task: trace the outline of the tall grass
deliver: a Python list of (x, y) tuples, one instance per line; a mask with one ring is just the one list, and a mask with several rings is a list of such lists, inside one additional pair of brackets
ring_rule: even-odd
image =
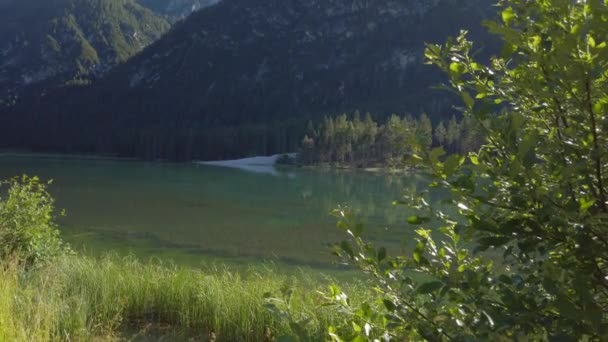
[(20, 274), (18, 266), (12, 263), (8, 264), (0, 265), (0, 341), (44, 341), (52, 339), (52, 318), (54, 315), (53, 311), (55, 307), (54, 299), (48, 296), (45, 300), (41, 300), (45, 291), (42, 289), (35, 289), (31, 287), (21, 287), (20, 282)]
[(205, 341), (215, 337), (215, 341), (266, 341), (278, 336), (292, 333), (293, 326), (287, 318), (271, 314), (265, 307), (264, 293), (278, 294), (287, 284), (294, 292), (291, 308), (297, 317), (292, 317), (291, 321), (306, 318), (312, 319), (306, 328), (313, 339), (322, 341), (328, 326), (336, 319), (335, 314), (320, 307), (322, 299), (316, 292), (323, 285), (309, 277), (283, 276), (269, 269), (240, 273), (235, 273), (225, 269), (210, 269), (204, 270), (178, 267), (159, 263), (142, 263), (131, 257), (125, 258), (110, 256), (99, 259), (77, 256), (65, 256), (50, 266), (27, 272), (12, 264), (3, 266), (0, 271), (0, 341), (90, 340), (98, 338), (119, 340), (134, 334), (172, 334), (177, 339), (181, 336)]

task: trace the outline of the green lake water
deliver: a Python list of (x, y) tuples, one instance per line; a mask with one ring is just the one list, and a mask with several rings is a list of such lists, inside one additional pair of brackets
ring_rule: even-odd
[(26, 155), (0, 154), (0, 178), (4, 179), (21, 174), (36, 175), (45, 180), (54, 179), (49, 191), (56, 199), (56, 208), (66, 210), (67, 216), (57, 218), (64, 237), (78, 249), (96, 255), (111, 251), (134, 254), (143, 258), (156, 257), (190, 264), (213, 261), (246, 264), (262, 261), (271, 261), (284, 265), (308, 266), (318, 268), (332, 267), (332, 257), (326, 244), (342, 240), (346, 235), (336, 228), (336, 219), (330, 216), (331, 210), (342, 204), (356, 208), (366, 223), (366, 234), (375, 241), (397, 249), (403, 238), (412, 234), (412, 227), (405, 222), (408, 215), (407, 209), (391, 205), (405, 191), (411, 191), (422, 182), (421, 177), (342, 171), (327, 171), (292, 168), (262, 168), (251, 171), (216, 166), (83, 158), (48, 155)]

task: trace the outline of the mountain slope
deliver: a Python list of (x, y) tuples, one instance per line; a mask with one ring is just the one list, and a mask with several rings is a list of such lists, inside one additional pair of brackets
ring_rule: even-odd
[[(461, 28), (470, 28), (476, 41), (484, 45), (493, 45), (479, 24), (493, 0), (289, 0), (224, 0), (218, 4), (197, 12), (175, 26), (167, 35), (89, 88), (55, 93), (42, 99), (37, 107), (12, 114), (20, 119), (14, 131), (37, 129), (33, 138), (6, 139), (5, 144), (74, 152), (110, 153), (151, 158), (194, 159), (222, 159), (254, 154), (269, 154), (293, 150), (298, 144), (307, 121), (319, 119), (324, 115), (357, 110), (370, 111), (380, 116), (392, 113), (419, 113), (425, 110), (436, 117), (450, 111), (451, 99), (443, 93), (429, 89), (441, 80), (439, 72), (423, 65), (424, 42), (443, 42), (448, 35), (456, 36)], [(21, 120), (26, 113), (36, 113), (34, 121)]]
[(137, 0), (141, 5), (146, 7), (161, 15), (165, 15), (171, 18), (177, 19), (186, 17), (192, 13), (203, 8), (213, 5), (221, 0)]
[(167, 22), (131, 0), (4, 0), (0, 5), (0, 90), (0, 101), (6, 102), (19, 95), (23, 88), (33, 85), (51, 84), (56, 85), (71, 81), (82, 82), (101, 75), (108, 71), (112, 66), (124, 61), (160, 37), (170, 27)]

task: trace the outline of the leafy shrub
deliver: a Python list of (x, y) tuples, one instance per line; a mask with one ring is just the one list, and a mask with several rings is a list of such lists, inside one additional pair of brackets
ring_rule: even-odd
[(503, 54), (484, 65), (473, 58), (473, 44), (466, 39), (466, 32), (442, 46), (428, 44), (426, 54), (428, 63), (438, 66), (450, 76), (449, 88), (462, 97), (464, 115), (484, 123), (488, 141), (476, 154), (444, 156), (443, 149), (436, 149), (411, 160), (427, 167), (434, 179), (430, 186), (448, 189), (456, 215), (431, 207), (425, 192), (407, 199), (406, 204), (419, 212), (407, 221), (417, 227), (415, 240), (404, 255), (390, 255), (384, 248), (376, 248), (361, 237), (362, 226), (346, 209), (336, 210), (341, 226), (351, 237), (335, 247), (337, 253), (372, 277), (378, 296), (359, 307), (351, 307), (347, 296), (335, 287), (328, 296), (329, 302), (352, 316), (350, 326), (332, 328), (329, 333), (334, 341), (401, 340), (449, 341), (454, 340), (604, 340), (608, 334), (608, 200), (608, 74), (608, 5), (602, 1), (546, 1), (512, 0), (500, 2), (502, 22), (488, 22), (489, 31), (499, 35), (505, 44)]
[(54, 200), (46, 190), (46, 184), (40, 182), (39, 178), (25, 176), (7, 181), (0, 182), (0, 186), (6, 191), (3, 199), (0, 195), (0, 260), (4, 260), (10, 257), (16, 257), (28, 266), (32, 266), (48, 261), (69, 249), (59, 238), (59, 233), (53, 219)]

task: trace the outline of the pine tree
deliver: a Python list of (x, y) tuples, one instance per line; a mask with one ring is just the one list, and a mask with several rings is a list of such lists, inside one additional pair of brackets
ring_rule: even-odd
[(377, 154), (378, 150), (376, 147), (377, 138), (379, 131), (377, 123), (373, 120), (370, 113), (367, 113), (365, 117), (364, 124), (364, 136), (362, 140), (362, 143), (364, 163), (370, 163), (372, 158)]
[(305, 134), (305, 136), (302, 141), (299, 157), (301, 162), (306, 165), (312, 164), (316, 162), (315, 157), (315, 144), (314, 139)]
[(447, 131), (446, 141), (448, 148), (448, 150), (453, 152), (458, 150), (458, 146), (461, 138), (461, 127), (457, 120), (455, 116), (452, 116), (448, 124)]
[(440, 146), (445, 146), (445, 145), (447, 141), (447, 130), (443, 121), (440, 121), (436, 126), (434, 135), (436, 144)]
[(418, 144), (422, 149), (427, 150), (432, 146), (433, 138), (433, 130), (431, 121), (427, 114), (423, 112), (417, 122), (416, 129), (416, 140)]

